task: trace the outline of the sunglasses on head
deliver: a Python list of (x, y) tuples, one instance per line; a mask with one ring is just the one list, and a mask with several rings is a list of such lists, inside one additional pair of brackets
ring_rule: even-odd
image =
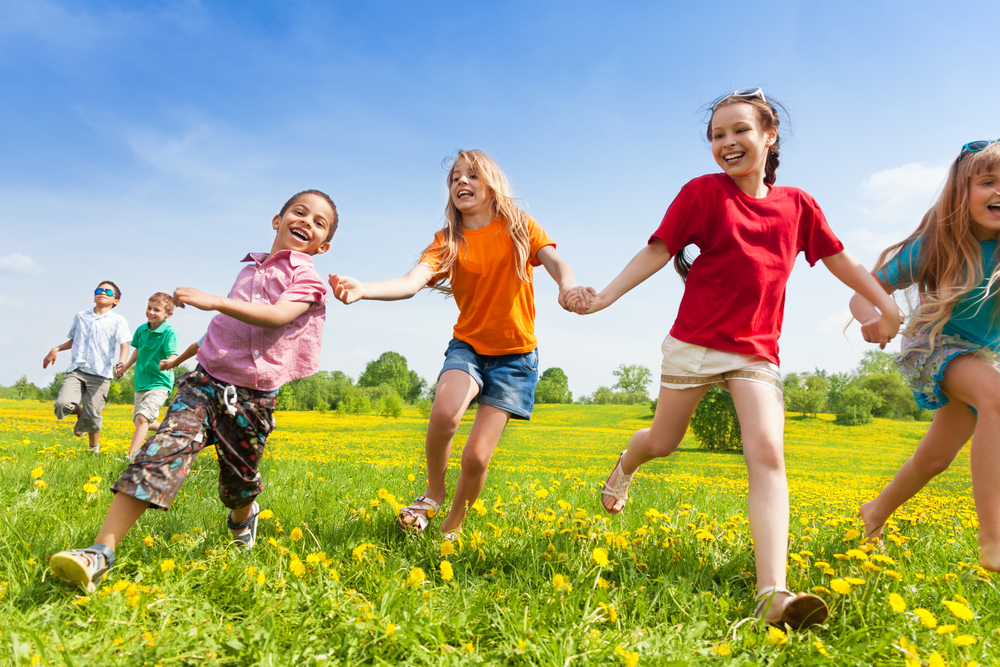
[(761, 88), (757, 87), (751, 87), (738, 90), (733, 92), (718, 99), (711, 107), (713, 111), (724, 101), (734, 97), (744, 99), (759, 98), (766, 103), (767, 101)]
[(111, 297), (115, 297), (115, 290), (108, 288), (98, 288), (94, 291), (95, 296), (102, 295), (102, 294)]
[(994, 143), (1000, 143), (1000, 139), (996, 140), (981, 140), (970, 142), (964, 145), (963, 145), (959, 158), (959, 162), (966, 153), (972, 153), (981, 151), (985, 149), (990, 145)]

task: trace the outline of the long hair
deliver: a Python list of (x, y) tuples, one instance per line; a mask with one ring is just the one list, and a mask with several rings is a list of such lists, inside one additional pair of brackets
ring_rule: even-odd
[(527, 216), (517, 205), (503, 171), (495, 161), (479, 149), (457, 151), (450, 161), (446, 181), (449, 192), (445, 213), (446, 224), (442, 231), (441, 243), (430, 248), (430, 252), (438, 255), (440, 261), (435, 273), (445, 278), (434, 287), (446, 293), (451, 294), (451, 283), (466, 248), (466, 240), (463, 233), (462, 214), (454, 205), (450, 194), (452, 177), (457, 163), (464, 159), (478, 178), (486, 187), (490, 197), (493, 216), (503, 221), (506, 232), (512, 240), (516, 257), (517, 276), (522, 282), (531, 283), (532, 279), (529, 263), (531, 251)]
[[(916, 288), (917, 298), (906, 333), (928, 332), (932, 349), (936, 337), (953, 314), (953, 307), (958, 299), (975, 291), (984, 280), (981, 247), (973, 234), (974, 223), (969, 206), (969, 192), (972, 179), (981, 172), (993, 170), (1000, 162), (1000, 144), (993, 143), (980, 152), (960, 154), (951, 166), (940, 197), (925, 215), (916, 230), (904, 240), (891, 246), (882, 252), (877, 260), (873, 274), (895, 260), (901, 248), (921, 238), (919, 258), (911, 257), (911, 261), (917, 268), (909, 267)], [(989, 298), (994, 297), (993, 311), (995, 317), (997, 307), (995, 286), (1000, 277), (1000, 264), (993, 268), (986, 288), (977, 300), (981, 309)]]
[[(747, 104), (754, 108), (759, 129), (763, 132), (768, 132), (772, 129), (778, 130), (780, 122), (777, 108), (785, 109), (774, 100), (767, 101), (758, 97), (743, 97), (732, 95), (723, 98), (710, 107), (711, 112), (706, 129), (707, 140), (712, 141), (712, 120), (716, 111), (720, 108), (736, 104)], [(780, 134), (776, 133), (775, 143), (769, 148), (765, 166), (764, 184), (774, 185), (776, 181), (776, 171), (780, 163)], [(687, 256), (683, 248), (673, 258), (675, 270), (685, 282), (690, 269), (692, 261)]]

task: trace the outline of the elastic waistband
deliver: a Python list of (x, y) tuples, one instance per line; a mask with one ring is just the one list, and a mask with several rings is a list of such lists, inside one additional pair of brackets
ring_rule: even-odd
[(203, 376), (210, 382), (218, 388), (224, 391), (227, 386), (235, 386), (237, 399), (241, 402), (247, 402), (259, 405), (269, 409), (274, 409), (276, 405), (277, 399), (278, 391), (263, 391), (230, 384), (216, 378), (209, 373), (199, 363), (190, 375), (198, 374)]

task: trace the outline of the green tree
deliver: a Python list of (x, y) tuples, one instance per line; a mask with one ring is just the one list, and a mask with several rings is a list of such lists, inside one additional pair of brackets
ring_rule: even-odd
[(873, 411), (878, 409), (881, 405), (882, 401), (878, 394), (855, 384), (849, 386), (843, 391), (840, 401), (840, 408), (837, 414), (837, 422), (847, 425), (863, 425), (873, 421)]
[(389, 351), (382, 354), (379, 358), (368, 363), (365, 370), (358, 378), (357, 386), (363, 388), (376, 387), (382, 384), (392, 385), (400, 396), (411, 402), (418, 400), (426, 388), (426, 381), (419, 377), (417, 373), (408, 369), (406, 358), (396, 352)]
[(638, 397), (642, 396), (643, 401), (649, 401), (648, 390), (648, 386), (652, 379), (652, 373), (649, 368), (638, 364), (629, 365), (621, 364), (613, 373), (618, 380), (613, 388), (618, 390), (622, 393), (634, 395)]
[(28, 398), (34, 398), (35, 393), (37, 392), (37, 388), (31, 383), (27, 379), (26, 375), (24, 375), (14, 383), (13, 387), (17, 392), (18, 396), (18, 400), (24, 400), (26, 392), (28, 394)]
[(563, 370), (557, 367), (552, 367), (545, 370), (542, 374), (535, 391), (535, 404), (572, 403), (572, 394), (568, 388), (568, 379)]
[(698, 404), (690, 423), (690, 427), (699, 443), (706, 449), (723, 451), (728, 450), (742, 451), (742, 435), (739, 421), (731, 394), (713, 385)]
[(899, 419), (914, 416), (918, 411), (918, 407), (912, 395), (912, 391), (905, 383), (903, 376), (893, 368), (890, 372), (871, 373), (861, 378), (858, 384), (860, 388), (868, 390), (879, 396), (881, 403), (874, 410), (874, 416)]
[(806, 415), (815, 415), (823, 410), (826, 404), (827, 392), (829, 385), (828, 380), (821, 375), (814, 373), (806, 373), (802, 374), (790, 373), (784, 378), (784, 397), (786, 409), (793, 412), (800, 412)]
[(880, 350), (866, 350), (857, 370), (857, 375), (862, 376), (874, 374), (893, 373), (898, 373), (895, 361), (895, 356), (891, 353)]

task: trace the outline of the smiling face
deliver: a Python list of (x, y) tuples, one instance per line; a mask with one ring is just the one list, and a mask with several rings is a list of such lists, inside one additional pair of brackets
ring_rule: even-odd
[(759, 174), (762, 183), (769, 148), (777, 139), (777, 128), (763, 130), (760, 126), (755, 108), (748, 103), (735, 103), (716, 108), (711, 120), (712, 153), (717, 163), (727, 174), (735, 180), (754, 178)]
[(968, 203), (971, 217), (974, 223), (972, 233), (980, 241), (997, 239), (1000, 234), (1000, 166), (996, 166), (992, 169), (981, 171), (973, 176), (970, 182)]
[(145, 313), (150, 329), (154, 330), (168, 318), (171, 314), (164, 303), (152, 299), (148, 301)]
[(327, 201), (318, 195), (307, 193), (298, 197), (284, 213), (273, 218), (272, 225), (277, 233), (271, 252), (272, 254), (283, 249), (293, 250), (311, 255), (324, 253), (329, 249), (330, 245), (327, 239), (330, 234), (334, 212)]
[(465, 216), (473, 216), (479, 214), (488, 214), (492, 209), (492, 197), (488, 187), (483, 183), (465, 158), (460, 158), (454, 165), (451, 171), (450, 184), (450, 194), (454, 207)]

